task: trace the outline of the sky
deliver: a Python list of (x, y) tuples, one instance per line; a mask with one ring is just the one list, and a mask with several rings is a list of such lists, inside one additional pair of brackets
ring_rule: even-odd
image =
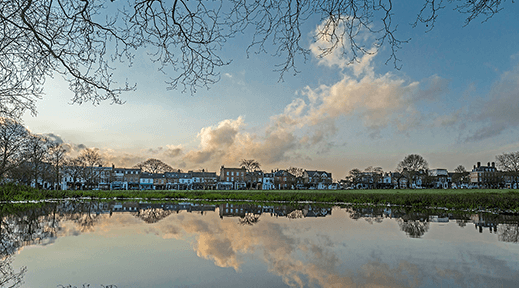
[[(421, 26), (410, 27), (420, 8), (417, 3), (396, 4), (393, 19), (398, 24), (397, 37), (411, 40), (398, 51), (401, 68), (396, 70), (391, 62), (386, 64), (389, 54), (388, 45), (360, 57), (358, 62), (350, 65), (338, 52), (319, 59), (317, 50), (328, 43), (313, 41), (313, 32), (321, 24), (320, 19), (310, 19), (303, 27), (302, 44), (312, 52), (306, 62), (301, 59), (296, 64), (300, 74), (286, 73), (281, 81), (275, 66), (283, 60), (267, 53), (247, 55), (246, 48), (252, 37), (246, 33), (228, 41), (222, 49), (221, 57), (233, 62), (219, 69), (221, 80), (207, 89), (200, 89), (194, 94), (165, 89), (168, 78), (148, 59), (144, 50), (138, 52), (133, 67), (120, 66), (113, 72), (121, 79), (137, 84), (137, 90), (122, 94), (123, 106), (104, 102), (97, 106), (88, 103), (71, 105), (72, 92), (68, 91), (68, 84), (58, 76), (48, 78), (44, 89), (45, 95), (37, 104), (38, 116), (24, 115), (23, 122), (34, 133), (47, 135), (58, 141), (69, 143), (78, 150), (84, 147), (98, 148), (108, 166), (130, 167), (149, 158), (158, 158), (173, 167), (185, 170), (200, 169), (219, 171), (220, 166), (237, 167), (241, 159), (255, 159), (265, 171), (294, 167), (332, 172), (335, 180), (343, 179), (351, 169), (373, 166), (392, 172), (406, 155), (419, 154), (427, 160), (431, 169), (442, 168), (452, 171), (460, 164), (470, 170), (477, 162), (494, 162), (496, 155), (518, 151), (519, 97), (519, 20), (519, 5), (506, 2), (502, 10), (491, 19), (479, 18), (464, 26), (465, 16), (446, 8), (442, 10), (433, 29)], [(366, 44), (374, 41), (368, 33), (362, 35)]]

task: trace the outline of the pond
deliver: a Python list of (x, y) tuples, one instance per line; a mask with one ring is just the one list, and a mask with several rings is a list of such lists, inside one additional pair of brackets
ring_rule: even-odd
[(418, 212), (392, 207), (326, 207), (307, 204), (298, 207), (250, 205), (228, 203), (215, 205), (183, 203), (103, 202), (62, 202), (46, 204), (41, 207), (24, 209), (2, 206), (0, 286), (5, 287), (22, 280), (20, 287), (161, 287), (517, 287), (519, 280), (519, 216), (476, 213)]

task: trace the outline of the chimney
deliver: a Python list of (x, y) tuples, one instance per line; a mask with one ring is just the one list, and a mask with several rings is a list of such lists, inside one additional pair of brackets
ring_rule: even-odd
[(495, 162), (492, 162), (492, 167), (495, 167)]
[(475, 164), (473, 169), (476, 169), (476, 165)]
[(477, 162), (477, 167), (479, 168), (481, 166), (481, 162)]
[(488, 162), (487, 165), (487, 167), (490, 167), (490, 162)]

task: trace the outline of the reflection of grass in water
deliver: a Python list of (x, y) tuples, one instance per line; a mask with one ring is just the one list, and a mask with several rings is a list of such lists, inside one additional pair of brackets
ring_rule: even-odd
[(118, 200), (135, 198), (152, 199), (178, 199), (222, 201), (241, 201), (250, 200), (264, 202), (275, 202), (280, 201), (289, 202), (308, 201), (317, 202), (366, 204), (364, 203), (402, 205), (416, 207), (443, 207), (451, 209), (493, 209), (510, 210), (519, 212), (519, 190), (501, 189), (458, 189), (443, 190), (425, 189), (357, 190), (242, 190), (236, 191), (218, 190), (160, 191), (156, 190), (140, 191), (128, 191), (124, 190), (110, 191), (45, 191), (17, 185), (5, 185), (0, 187), (0, 200), (37, 200), (53, 198), (75, 198), (84, 197), (114, 199)]

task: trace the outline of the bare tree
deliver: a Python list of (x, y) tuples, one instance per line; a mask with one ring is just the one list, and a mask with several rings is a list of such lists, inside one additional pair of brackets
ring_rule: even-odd
[[(118, 84), (113, 71), (114, 61), (131, 65), (135, 54), (141, 49), (150, 51), (151, 60), (159, 64), (160, 70), (172, 76), (166, 84), (171, 89), (181, 88), (193, 92), (200, 87), (207, 87), (219, 80), (218, 68), (231, 62), (220, 57), (220, 50), (230, 38), (245, 32), (252, 37), (246, 52), (267, 52), (269, 45), (273, 46), (274, 56), (280, 56), (280, 61), (275, 67), (282, 75), (287, 72), (297, 73), (296, 58), (306, 59), (310, 52), (302, 43), (307, 43), (302, 28), (309, 20), (321, 19), (322, 23), (314, 33), (315, 41), (323, 41), (328, 44), (321, 48), (321, 57), (337, 50), (353, 63), (361, 56), (386, 46), (391, 53), (387, 60), (399, 68), (397, 52), (409, 39), (400, 39), (396, 34), (398, 23), (394, 17), (393, 1), (359, 0), (344, 1), (334, 0), (263, 0), (251, 1), (241, 0), (191, 1), (185, 0), (163, 1), (29, 0), (6, 0), (0, 2), (0, 107), (0, 116), (20, 116), (26, 109), (36, 113), (35, 101), (42, 97), (42, 87), (47, 77), (56, 74), (63, 75), (73, 93), (72, 103), (91, 102), (95, 104), (105, 100), (121, 104), (120, 93), (135, 89), (134, 85), (126, 83)], [(506, 0), (452, 0), (444, 1), (422, 0), (423, 5), (415, 19), (402, 19), (401, 23), (414, 22), (414, 27), (421, 23), (432, 30), (442, 9), (449, 6), (460, 13), (466, 15), (466, 25), (478, 17), (486, 20), (502, 10)], [(366, 33), (374, 35), (375, 43), (364, 43)]]
[(61, 183), (61, 175), (62, 175), (61, 171), (66, 162), (66, 155), (67, 151), (63, 144), (54, 142), (49, 144), (48, 160), (52, 165), (54, 170), (53, 173), (53, 180), (55, 184), (54, 189), (57, 189), (56, 185), (60, 185), (58, 184)]
[(426, 160), (422, 156), (415, 154), (410, 154), (403, 159), (397, 166), (397, 171), (405, 175), (408, 179), (407, 184), (409, 189), (411, 183), (417, 180), (417, 175), (421, 172), (425, 172), (428, 168), (428, 164)]
[(519, 179), (519, 151), (516, 152), (506, 153), (504, 153), (496, 156), (497, 165), (500, 170), (502, 170), (509, 179), (511, 183), (518, 183)]
[(452, 180), (453, 182), (458, 184), (458, 185), (462, 183), (468, 183), (468, 177), (469, 173), (463, 165), (459, 165), (455, 168), (454, 172), (455, 172), (452, 178)]
[(64, 174), (68, 176), (72, 180), (70, 184), (72, 185), (74, 189), (79, 189), (77, 188), (83, 189), (83, 185), (82, 181), (85, 180), (82, 178), (85, 173), (84, 172), (85, 168), (83, 163), (80, 157), (65, 160), (64, 167)]
[(25, 156), (25, 151), (27, 140), (30, 134), (25, 127), (18, 122), (14, 120), (6, 118), (0, 118), (0, 182), (6, 175), (6, 173), (19, 166), (26, 161)]
[(99, 178), (98, 171), (96, 167), (100, 167), (104, 164), (102, 157), (99, 152), (99, 149), (95, 148), (84, 148), (80, 153), (78, 157), (80, 161), (79, 163), (83, 168), (82, 170), (83, 174), (82, 176), (85, 181), (87, 186), (91, 188), (95, 186), (99, 182)]
[(362, 183), (362, 173), (359, 169), (355, 168), (351, 170), (350, 169), (348, 178), (349, 178), (351, 185), (352, 183), (355, 187), (356, 189), (357, 184)]
[(376, 167), (370, 166), (364, 169), (366, 170), (363, 171), (367, 172), (367, 181), (372, 187), (370, 188), (379, 188), (379, 183), (382, 178), (383, 174), (383, 169), (380, 167)]
[(252, 175), (255, 171), (260, 169), (260, 165), (256, 160), (252, 159), (248, 160), (244, 159), (242, 159), (239, 165), (240, 166), (244, 168), (245, 168), (247, 181), (249, 184), (250, 185), (249, 188), (252, 188), (252, 183), (253, 175)]
[(304, 169), (302, 168), (295, 167), (291, 167), (287, 169), (288, 172), (296, 177), (302, 177), (304, 173)]
[(47, 170), (44, 162), (48, 156), (48, 140), (44, 137), (36, 135), (29, 135), (28, 140), (26, 143), (27, 147), (27, 152), (26, 156), (31, 168), (32, 175), (30, 184), (34, 184), (34, 187), (38, 188), (38, 181), (43, 179), (43, 173)]
[(260, 165), (256, 160), (252, 159), (248, 160), (244, 159), (240, 162), (239, 166), (244, 167), (246, 167), (245, 168), (247, 172), (254, 171), (258, 169), (260, 169)]
[(139, 163), (134, 166), (134, 168), (138, 168), (142, 170), (143, 172), (154, 173), (158, 173), (171, 172), (175, 170), (172, 167), (158, 159), (150, 158), (143, 162)]

